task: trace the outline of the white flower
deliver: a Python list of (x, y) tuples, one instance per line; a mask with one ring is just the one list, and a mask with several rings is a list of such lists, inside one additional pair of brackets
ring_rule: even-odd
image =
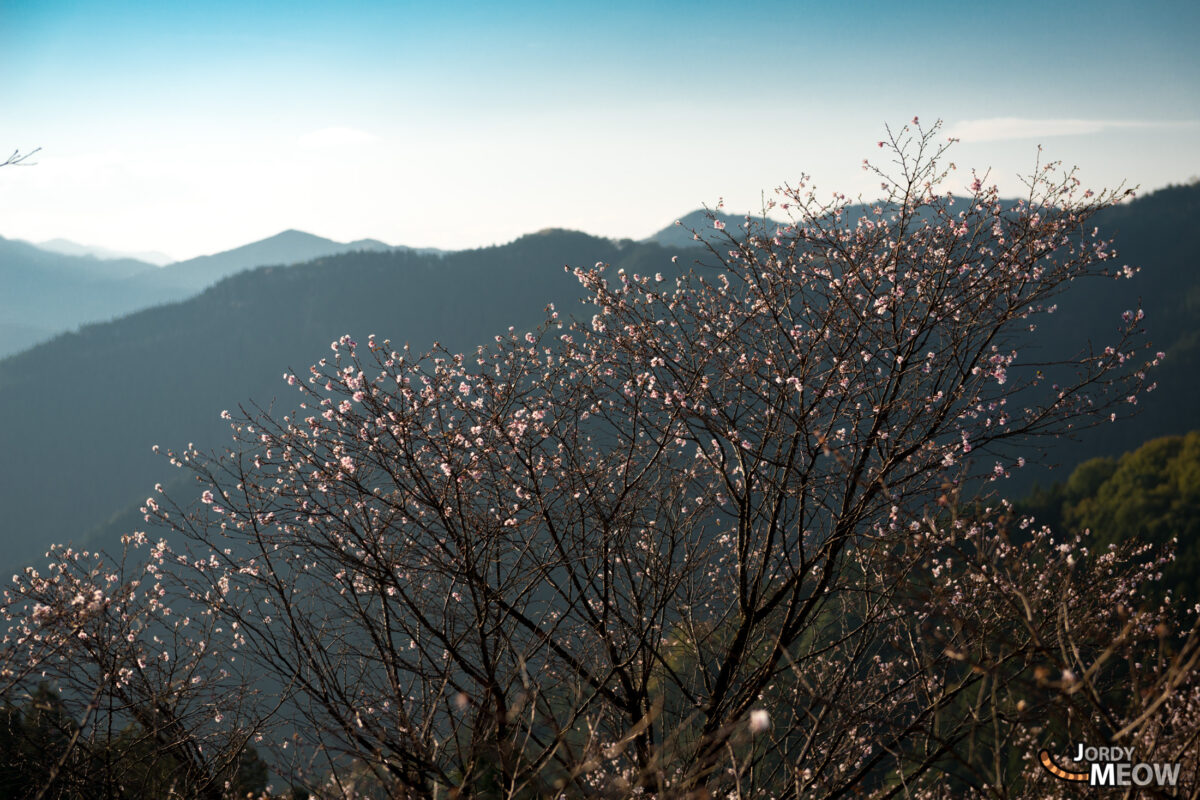
[(761, 733), (766, 731), (770, 726), (770, 719), (768, 711), (764, 709), (756, 709), (751, 711), (749, 719), (749, 728), (752, 733)]

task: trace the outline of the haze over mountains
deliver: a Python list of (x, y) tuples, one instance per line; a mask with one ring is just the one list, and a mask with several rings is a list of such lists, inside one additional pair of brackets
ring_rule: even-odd
[(65, 255), (92, 257), (105, 260), (132, 259), (159, 266), (164, 266), (177, 260), (168, 255), (157, 251), (121, 252), (101, 247), (80, 244), (66, 239), (57, 238), (41, 242), (32, 243), (40, 249)]
[[(399, 248), (371, 239), (342, 243), (290, 229), (269, 238), (230, 250), (161, 266), (129, 258), (113, 259), (61, 252), (65, 247), (48, 248), (0, 237), (0, 278), (6, 290), (0, 297), (0, 357), (17, 353), (56, 334), (71, 331), (83, 324), (106, 321), (155, 305), (185, 299), (229, 275), (250, 268), (272, 264), (292, 264), (324, 256), (361, 250), (385, 251)], [(436, 249), (423, 249), (422, 253), (438, 253)]]
[(137, 275), (158, 270), (153, 265), (130, 259), (106, 260), (53, 253), (23, 242), (0, 238), (0, 345), (0, 356), (11, 354), (85, 321), (108, 319), (149, 301), (136, 292), (131, 293), (127, 287)]
[[(362, 339), (372, 333), (422, 353), (437, 341), (452, 351), (470, 350), (511, 326), (527, 331), (543, 321), (545, 305), (553, 301), (564, 316), (591, 314), (578, 306), (580, 287), (562, 268), (604, 261), (632, 272), (671, 272), (702, 259), (690, 234), (670, 225), (643, 242), (614, 241), (565, 230), (546, 230), (501, 246), (445, 253), (396, 248), (370, 240), (342, 244), (292, 230), (232, 251), (159, 268), (137, 261), (107, 261), (48, 253), (21, 242), (0, 240), (0, 320), (31, 320), (47, 330), (75, 328), (56, 302), (108, 319), (121, 313), (102, 303), (144, 303), (139, 311), (89, 324), (0, 361), (0, 508), (0, 575), (39, 556), (51, 542), (91, 542), (111, 548), (122, 532), (145, 527), (135, 509), (159, 481), (168, 486), (182, 474), (150, 451), (153, 443), (176, 449), (193, 441), (203, 450), (225, 448), (230, 432), (218, 413), (253, 403), (284, 413), (294, 408), (299, 395), (279, 378), (284, 371), (301, 371), (329, 352), (329, 342), (346, 332)], [(1120, 312), (1142, 299), (1153, 340), (1169, 355), (1158, 377), (1160, 389), (1144, 398), (1137, 418), (1082, 436), (1080, 444), (1055, 444), (1051, 459), (1070, 466), (1085, 457), (1131, 449), (1150, 437), (1200, 428), (1200, 409), (1194, 401), (1200, 382), (1200, 273), (1195, 260), (1200, 234), (1192, 223), (1200, 209), (1200, 186), (1172, 187), (1105, 212), (1097, 224), (1116, 239), (1122, 262), (1144, 266), (1134, 281), (1092, 281), (1071, 287), (1038, 335), (1051, 344), (1068, 333), (1102, 343), (1110, 339)], [(734, 231), (745, 217), (726, 215), (721, 220)], [(186, 499), (188, 488), (175, 486), (176, 496)], [(23, 291), (24, 306), (11, 298)]]
[[(58, 239), (36, 245), (0, 237), (0, 278), (6, 290), (0, 297), (0, 359), (84, 324), (107, 321), (154, 305), (186, 299), (232, 274), (255, 267), (293, 264), (333, 255), (358, 251), (411, 251), (427, 255), (441, 255), (442, 250), (391, 245), (371, 238), (342, 243), (296, 230), (287, 230), (271, 237), (219, 253), (166, 264)], [(713, 229), (705, 211), (694, 211), (682, 218), (683, 226), (669, 225), (644, 241), (684, 248), (696, 244), (689, 229)], [(715, 216), (736, 231), (745, 218), (719, 213)]]

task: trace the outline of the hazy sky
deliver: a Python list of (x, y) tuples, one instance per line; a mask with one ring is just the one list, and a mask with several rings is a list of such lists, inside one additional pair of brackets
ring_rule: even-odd
[(1080, 165), (1083, 182), (1097, 188), (1124, 182), (1148, 190), (1200, 176), (1200, 5), (1190, 2), (763, 2), (446, 3), (349, 2), (122, 2), (118, 0), (0, 0), (0, 150), (43, 148), (34, 167), (0, 169), (0, 236), (40, 240), (57, 237), (123, 250), (159, 249), (179, 258), (219, 251), (294, 227), (339, 240), (372, 237), (408, 245), (459, 248), (502, 242), (547, 226), (570, 227), (601, 235), (642, 238), (690, 210), (722, 198), (733, 213), (759, 208), (764, 192), (807, 171), (821, 188), (874, 198), (860, 159), (875, 156), (884, 125), (941, 118), (963, 140), (952, 156), (960, 166), (990, 167), (1001, 188), (1016, 191), (1018, 174), (1031, 168), (1039, 141), (1049, 157)]

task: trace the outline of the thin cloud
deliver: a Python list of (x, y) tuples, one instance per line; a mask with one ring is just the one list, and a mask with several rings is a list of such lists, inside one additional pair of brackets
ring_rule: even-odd
[(329, 127), (307, 133), (299, 138), (298, 143), (301, 148), (308, 149), (317, 149), (340, 148), (367, 145), (380, 141), (379, 137), (365, 131), (347, 127)]
[(1089, 135), (1115, 129), (1185, 127), (1196, 127), (1196, 121), (1173, 122), (1079, 119), (1032, 119), (1012, 117), (1002, 117), (960, 121), (951, 126), (947, 133), (965, 142), (976, 142), (1068, 136)]

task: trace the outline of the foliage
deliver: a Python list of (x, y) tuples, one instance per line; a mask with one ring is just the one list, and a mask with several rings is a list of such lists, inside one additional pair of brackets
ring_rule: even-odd
[(1078, 465), (1066, 482), (1034, 493), (1020, 508), (1047, 522), (1071, 531), (1091, 530), (1098, 544), (1137, 542), (1175, 549), (1175, 561), (1166, 567), (1160, 587), (1192, 602), (1200, 598), (1200, 431), (1185, 435), (1157, 438), (1118, 458), (1095, 458)]
[[(228, 788), (259, 781), (248, 771), (257, 758), (250, 746), (254, 728), (242, 725), (249, 687), (238, 665), (223, 663), (229, 655), (212, 646), (221, 640), (208, 617), (193, 620), (188, 609), (170, 605), (162, 571), (95, 553), (54, 547), (46, 575), (30, 567), (5, 595), (5, 612), (10, 621), (18, 608), (20, 616), (7, 633), (0, 670), (10, 710), (35, 678), (53, 683), (55, 694), (40, 686), (25, 707), (56, 709), (52, 729), (62, 742), (43, 788), (55, 790), (47, 797), (71, 797), (76, 785), (103, 785), (105, 793), (129, 796), (216, 798), (226, 796)], [(16, 735), (16, 753), (19, 760), (36, 737)], [(46, 725), (37, 722), (30, 731), (46, 731)], [(144, 542), (144, 536), (134, 536), (130, 542)]]

